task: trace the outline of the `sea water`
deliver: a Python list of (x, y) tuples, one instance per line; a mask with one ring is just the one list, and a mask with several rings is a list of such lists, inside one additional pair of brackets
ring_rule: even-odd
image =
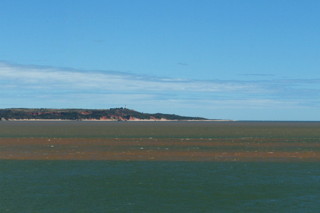
[(109, 161), (32, 161), (0, 160), (0, 212), (31, 213), (68, 213), (145, 212), (263, 212), (288, 212), (292, 213), (299, 212), (320, 212), (320, 164), (316, 162), (292, 162), (288, 163), (270, 162), (141, 162)]

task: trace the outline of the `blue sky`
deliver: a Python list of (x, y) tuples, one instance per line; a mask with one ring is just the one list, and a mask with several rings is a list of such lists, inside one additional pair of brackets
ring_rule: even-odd
[(20, 107), (71, 108), (106, 108), (123, 106), (145, 112), (158, 112), (240, 120), (320, 120), (320, 1), (312, 0), (301, 1), (297, 0), (170, 0), (59, 0), (55, 1), (43, 0), (0, 0), (0, 108)]

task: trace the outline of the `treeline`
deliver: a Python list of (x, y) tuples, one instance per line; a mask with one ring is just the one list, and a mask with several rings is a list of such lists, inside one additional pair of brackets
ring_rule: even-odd
[(162, 119), (173, 120), (205, 120), (204, 118), (196, 117), (192, 117), (180, 116), (172, 114), (165, 114), (159, 113), (153, 114), (137, 112), (137, 111), (125, 108), (114, 108), (102, 110), (96, 109), (46, 109), (42, 108), (38, 109), (20, 108), (13, 108), (11, 109), (0, 109), (0, 116), (1, 120), (24, 119), (32, 120), (33, 119), (39, 119), (72, 120), (106, 120), (110, 119), (115, 120), (120, 120), (141, 119), (151, 119), (158, 120)]

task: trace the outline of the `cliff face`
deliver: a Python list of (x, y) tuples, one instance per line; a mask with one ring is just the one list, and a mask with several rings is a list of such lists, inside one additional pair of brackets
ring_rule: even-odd
[(199, 117), (192, 117), (180, 116), (172, 114), (165, 114), (159, 113), (153, 114), (137, 112), (137, 111), (125, 108), (114, 108), (102, 110), (98, 109), (30, 109), (20, 108), (22, 109), (15, 108), (10, 109), (0, 109), (0, 116), (1, 120), (36, 120), (40, 119), (53, 120), (106, 120), (125, 121), (132, 120), (130, 121), (139, 120), (207, 120)]

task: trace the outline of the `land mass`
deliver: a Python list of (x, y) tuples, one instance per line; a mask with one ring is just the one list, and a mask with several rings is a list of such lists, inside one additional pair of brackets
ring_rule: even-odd
[(189, 120), (190, 121), (194, 121), (198, 120), (203, 121), (208, 120), (208, 119), (200, 117), (178, 116), (180, 115), (158, 113), (152, 114), (139, 112), (131, 109), (123, 108), (99, 109), (56, 109), (34, 108), (10, 108), (8, 109), (0, 109), (0, 119), (3, 120), (83, 120), (118, 121), (170, 121), (174, 120), (183, 121)]

